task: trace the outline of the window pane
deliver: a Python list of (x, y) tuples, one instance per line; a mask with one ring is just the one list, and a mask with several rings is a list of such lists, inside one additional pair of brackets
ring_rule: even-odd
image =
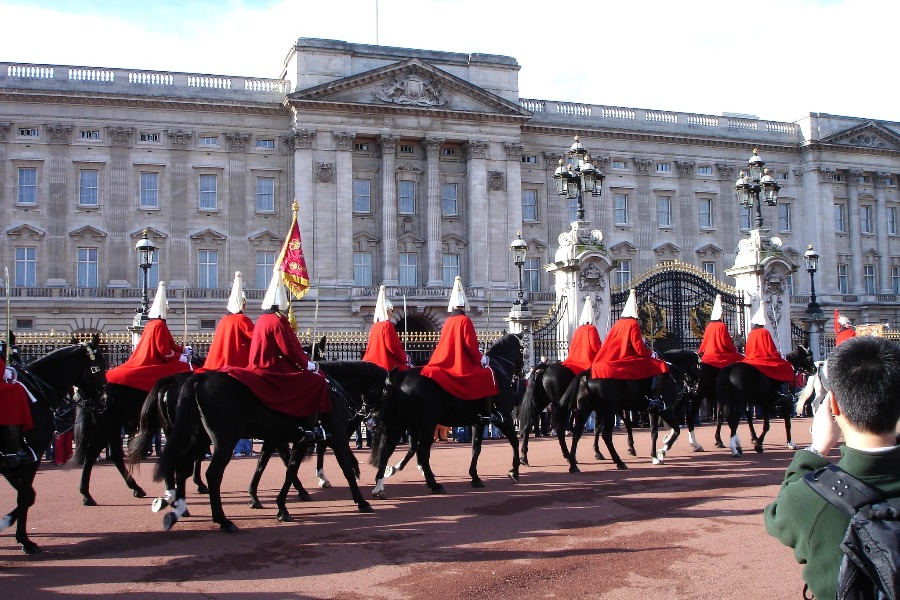
[(701, 199), (699, 206), (699, 225), (703, 228), (712, 228), (713, 224), (712, 219), (712, 201), (709, 199)]
[(900, 266), (891, 266), (891, 282), (892, 292), (895, 294), (900, 294)]
[(839, 292), (843, 294), (848, 294), (848, 289), (847, 266), (848, 265), (842, 264), (837, 265), (838, 273), (838, 284)]
[(97, 287), (98, 283), (98, 250), (95, 248), (77, 248), (77, 287)]
[(359, 286), (372, 286), (373, 277), (372, 276), (372, 254), (368, 252), (354, 252), (354, 285)]
[(353, 181), (353, 212), (367, 213), (371, 212), (371, 205), (370, 188), (371, 184), (370, 180), (360, 180), (358, 179)]
[(217, 206), (217, 175), (200, 175), (200, 188), (199, 207), (202, 209), (216, 210)]
[(141, 208), (159, 208), (158, 197), (158, 173), (152, 172), (142, 172), (140, 175), (140, 204)]
[(415, 214), (416, 207), (415, 202), (416, 184), (412, 181), (400, 181), (398, 187), (398, 210), (399, 214)]
[(619, 265), (617, 271), (617, 285), (624, 285), (628, 283), (631, 279), (631, 260), (623, 260), (619, 261)]
[(861, 232), (866, 233), (873, 233), (872, 222), (872, 207), (867, 205), (861, 205), (860, 208)]
[(275, 251), (256, 251), (256, 289), (267, 289), (271, 279), (274, 267), (275, 259)]
[(36, 284), (36, 249), (33, 247), (19, 247), (15, 249), (15, 280), (14, 285), (17, 287), (34, 287)]
[(36, 168), (18, 168), (18, 203), (23, 204), (36, 204)]
[(541, 291), (540, 282), (541, 262), (539, 257), (527, 257), (524, 265), (523, 274), (523, 285), (525, 290), (529, 292), (537, 292)]
[(835, 204), (834, 207), (835, 231), (842, 232), (846, 232), (845, 215), (845, 206), (842, 204)]
[(716, 275), (716, 269), (714, 261), (704, 261), (702, 264), (702, 268), (703, 272), (709, 275), (714, 276)]
[(262, 212), (274, 212), (274, 183), (275, 181), (273, 177), (257, 177), (256, 210)]
[(791, 230), (791, 207), (790, 203), (779, 203), (779, 230), (786, 232)]
[(751, 208), (742, 206), (740, 209), (740, 226), (742, 230), (747, 230), (751, 229)]
[(80, 173), (80, 184), (79, 205), (97, 206), (98, 202), (98, 171), (94, 170), (82, 170)]
[(443, 284), (448, 288), (452, 287), (456, 276), (460, 275), (459, 264), (459, 254), (442, 254)]
[(198, 254), (198, 287), (202, 288), (211, 289), (218, 287), (217, 280), (217, 251), (211, 250), (200, 250)]
[(406, 287), (417, 287), (417, 255), (414, 253), (401, 253), (399, 257), (399, 285)]
[(458, 208), (457, 201), (458, 187), (456, 183), (452, 184), (446, 183), (442, 185), (442, 214), (446, 216), (454, 216), (458, 215)]
[(889, 235), (895, 235), (897, 232), (897, 209), (894, 207), (889, 207), (887, 211), (887, 231)]
[(658, 198), (658, 225), (661, 227), (668, 227), (672, 225), (671, 214), (671, 198), (664, 196)]
[(523, 220), (528, 221), (538, 221), (537, 206), (537, 190), (522, 190), (523, 214)]
[(614, 199), (614, 223), (618, 225), (623, 225), (628, 224), (628, 196), (625, 194), (615, 194)]
[(865, 289), (867, 294), (875, 294), (876, 289), (875, 280), (875, 269), (874, 265), (864, 265), (864, 281)]

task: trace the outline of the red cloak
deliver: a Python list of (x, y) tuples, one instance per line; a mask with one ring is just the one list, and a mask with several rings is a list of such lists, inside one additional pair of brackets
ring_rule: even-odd
[(765, 375), (778, 381), (793, 382), (795, 377), (793, 367), (788, 361), (782, 358), (769, 331), (761, 326), (750, 331), (746, 341), (744, 362), (755, 367)]
[(597, 353), (601, 350), (602, 344), (597, 328), (591, 324), (586, 324), (578, 327), (575, 331), (571, 340), (567, 358), (561, 363), (575, 373), (576, 375), (590, 368)]
[(856, 331), (851, 327), (844, 328), (839, 322), (840, 315), (838, 310), (835, 310), (834, 315), (834, 329), (836, 334), (835, 347), (846, 341), (856, 336)]
[(396, 329), (390, 320), (374, 323), (370, 331), (367, 348), (362, 360), (374, 363), (389, 371), (396, 367), (402, 370), (408, 369), (408, 359)]
[(221, 319), (217, 327), (203, 367), (196, 370), (199, 371), (220, 369), (225, 366), (247, 367), (249, 361), (249, 353), (254, 327), (252, 320), (242, 313), (233, 314), (229, 313)]
[(427, 365), (423, 367), (421, 373), (437, 382), (444, 390), (456, 397), (466, 400), (476, 400), (497, 395), (499, 391), (494, 379), (492, 370), (481, 366), (481, 353), (478, 348), (477, 338), (473, 323), (462, 311), (455, 311), (444, 323), (439, 342)]
[(276, 312), (266, 312), (260, 316), (253, 331), (247, 367), (224, 366), (220, 370), (242, 382), (268, 407), (291, 416), (300, 417), (310, 416), (318, 412), (327, 412), (331, 409), (325, 376), (307, 370), (309, 359), (285, 316)]
[(25, 433), (33, 428), (33, 423), (30, 405), (30, 399), (21, 383), (6, 383), (2, 378), (6, 365), (4, 356), (0, 355), (0, 425), (20, 425)]
[(744, 356), (737, 352), (735, 345), (725, 323), (718, 321), (710, 321), (705, 329), (702, 341), (698, 352), (701, 356), (700, 362), (719, 368), (723, 368), (731, 364), (744, 360)]
[(651, 351), (643, 341), (637, 320), (627, 317), (618, 320), (613, 326), (591, 366), (591, 378), (621, 379), (630, 380), (650, 378), (668, 372), (666, 362), (653, 357)]
[(148, 322), (134, 351), (129, 359), (121, 365), (108, 371), (106, 377), (109, 383), (122, 385), (149, 392), (159, 378), (190, 370), (189, 364), (179, 361), (184, 348), (175, 341), (163, 319), (153, 319)]

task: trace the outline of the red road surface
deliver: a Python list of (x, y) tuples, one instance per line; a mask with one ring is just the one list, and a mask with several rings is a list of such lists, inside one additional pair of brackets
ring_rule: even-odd
[[(273, 501), (283, 473), (281, 464), (271, 463), (260, 487), (264, 510), (249, 509), (246, 490), (255, 460), (237, 457), (225, 472), (224, 509), (242, 531), (224, 535), (209, 519), (209, 505), (189, 487), (191, 518), (182, 519), (169, 533), (161, 530), (162, 513), (151, 514), (148, 499), (133, 498), (110, 463), (95, 467), (91, 492), (101, 506), (84, 508), (77, 492), (79, 472), (43, 465), (36, 482), (38, 500), (30, 515), (29, 532), (45, 553), (32, 557), (23, 554), (8, 528), (0, 538), (0, 597), (5, 599), (92, 597), (97, 598), (305, 598), (380, 599), (506, 598), (737, 599), (799, 598), (802, 582), (791, 552), (764, 533), (761, 510), (776, 494), (784, 470), (794, 453), (785, 448), (783, 424), (775, 421), (764, 454), (750, 452), (738, 460), (712, 445), (713, 428), (706, 424), (696, 431), (706, 453), (692, 453), (684, 432), (662, 466), (653, 466), (648, 458), (626, 457), (624, 435), (615, 435), (617, 447), (631, 469), (619, 472), (609, 461), (595, 462), (586, 437), (579, 448), (582, 474), (569, 474), (554, 439), (532, 439), (529, 467), (522, 467), (521, 484), (507, 480), (511, 452), (505, 440), (486, 441), (479, 472), (488, 487), (474, 490), (468, 484), (469, 446), (452, 442), (438, 442), (432, 454), (434, 470), (449, 494), (433, 497), (413, 465), (386, 481), (388, 500), (372, 502), (375, 514), (358, 514), (331, 456), (325, 466), (334, 488), (316, 489), (312, 464), (303, 465), (300, 475), (315, 501), (302, 503), (292, 498), (289, 507), (297, 521), (285, 525), (275, 521)], [(136, 475), (151, 497), (163, 487), (151, 481), (151, 458)], [(809, 419), (795, 420), (794, 442), (809, 444)], [(374, 469), (363, 463), (363, 490), (368, 499), (373, 484)], [(0, 490), (3, 513), (9, 511), (15, 497), (4, 481)], [(638, 452), (649, 453), (649, 433), (638, 429)], [(741, 428), (745, 445), (749, 445), (746, 425)], [(369, 455), (357, 450), (364, 463)]]

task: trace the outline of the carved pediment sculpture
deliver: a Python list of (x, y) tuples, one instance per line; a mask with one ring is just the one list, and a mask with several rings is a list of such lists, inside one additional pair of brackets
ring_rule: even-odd
[(433, 80), (414, 74), (400, 74), (396, 75), (383, 85), (381, 90), (373, 93), (376, 98), (384, 102), (403, 105), (430, 106), (442, 106), (448, 103), (448, 99), (444, 98), (441, 90), (434, 84)]

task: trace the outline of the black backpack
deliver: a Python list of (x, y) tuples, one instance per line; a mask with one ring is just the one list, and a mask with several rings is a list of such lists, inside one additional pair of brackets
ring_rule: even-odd
[(900, 498), (885, 499), (880, 491), (850, 475), (836, 465), (832, 464), (805, 475), (804, 479), (813, 490), (851, 519), (841, 545), (844, 555), (841, 563), (835, 596), (839, 600), (900, 600), (900, 578), (897, 573), (900, 562)]

